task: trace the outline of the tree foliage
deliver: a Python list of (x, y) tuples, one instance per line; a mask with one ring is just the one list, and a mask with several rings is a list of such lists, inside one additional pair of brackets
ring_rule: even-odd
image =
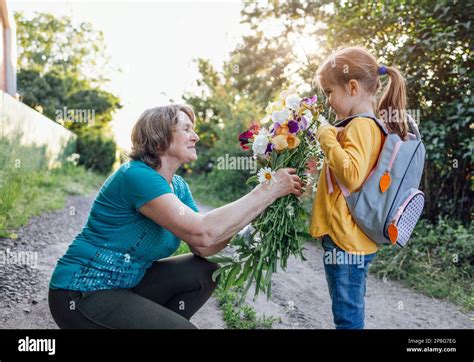
[[(38, 13), (29, 18), (20, 13), (15, 13), (18, 42), (18, 91), (23, 102), (79, 135), (78, 148), (81, 153), (80, 163), (96, 171), (107, 172), (113, 163), (109, 160), (115, 158), (115, 146), (110, 125), (115, 111), (121, 107), (119, 98), (112, 93), (104, 89), (108, 82), (106, 74), (111, 70), (102, 33), (94, 29), (90, 23), (73, 24), (69, 17), (58, 17), (45, 13)], [(103, 159), (103, 165), (99, 166), (99, 159)], [(94, 148), (95, 153), (87, 152)]]
[[(251, 31), (234, 50), (223, 68), (239, 70), (215, 75), (216, 80), (222, 76), (235, 95), (249, 99), (256, 105), (253, 112), (266, 105), (273, 95), (291, 82), (293, 78), (310, 84), (320, 61), (338, 47), (348, 45), (361, 45), (366, 47), (378, 58), (380, 63), (398, 67), (407, 79), (408, 103), (407, 109), (420, 117), (420, 127), (427, 151), (427, 157), (422, 184), (426, 197), (425, 216), (434, 222), (441, 214), (469, 221), (472, 213), (472, 151), (474, 144), (472, 137), (473, 96), (472, 92), (473, 72), (471, 29), (474, 7), (473, 2), (433, 1), (356, 1), (290, 1), (244, 2), (242, 12), (242, 21), (248, 25)], [(315, 41), (316, 51), (305, 53), (303, 59), (297, 59), (296, 49), (309, 40)], [(211, 86), (210, 98), (219, 99), (219, 95)]]

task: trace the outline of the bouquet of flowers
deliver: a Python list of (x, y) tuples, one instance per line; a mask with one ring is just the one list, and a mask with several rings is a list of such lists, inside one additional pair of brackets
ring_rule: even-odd
[[(221, 268), (215, 272), (214, 279), (219, 274), (225, 289), (231, 286), (243, 286), (243, 291), (240, 302), (244, 299), (253, 281), (255, 281), (255, 296), (261, 291), (266, 292), (268, 298), (271, 294), (271, 278), (279, 262), (282, 269), (286, 268), (289, 256), (293, 255), (305, 260), (302, 251), (304, 243), (310, 236), (306, 231), (307, 213), (301, 204), (301, 200), (292, 194), (278, 199), (258, 217), (231, 240), (231, 244), (237, 249), (234, 256), (216, 256), (212, 260), (221, 264)], [(279, 168), (293, 167), (304, 184), (303, 191), (312, 181), (310, 175), (306, 173), (306, 166), (309, 160), (322, 159), (322, 153), (316, 140), (314, 134), (322, 119), (321, 113), (323, 109), (322, 105), (318, 104), (316, 95), (309, 98), (301, 98), (296, 92), (284, 91), (280, 95), (278, 100), (269, 104), (266, 109), (266, 116), (258, 123), (252, 123), (251, 127), (238, 137), (242, 149), (251, 150), (259, 168), (257, 174), (249, 178), (247, 183), (257, 182), (266, 183), (278, 182), (275, 178), (275, 173)]]

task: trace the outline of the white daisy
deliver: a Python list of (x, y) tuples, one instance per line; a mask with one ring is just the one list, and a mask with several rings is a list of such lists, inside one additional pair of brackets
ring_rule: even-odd
[(268, 167), (264, 167), (259, 170), (257, 175), (260, 184), (264, 183), (273, 184), (275, 181), (276, 183), (275, 173), (272, 169)]

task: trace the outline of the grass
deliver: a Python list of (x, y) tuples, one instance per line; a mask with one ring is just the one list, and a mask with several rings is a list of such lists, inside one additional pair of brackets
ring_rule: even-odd
[(0, 237), (16, 238), (14, 230), (27, 223), (31, 217), (49, 211), (64, 207), (67, 195), (81, 195), (91, 193), (99, 188), (105, 177), (86, 170), (82, 167), (69, 164), (61, 168), (50, 170), (34, 170), (11, 167), (2, 169), (0, 176)]
[(435, 298), (446, 299), (462, 307), (468, 311), (474, 310), (474, 290), (473, 286), (474, 268), (474, 245), (472, 241), (472, 236), (474, 232), (474, 227), (472, 223), (468, 226), (463, 226), (460, 222), (453, 220), (440, 219), (436, 224), (430, 224), (425, 219), (419, 222), (407, 246), (403, 249), (388, 247), (381, 247), (371, 267), (371, 272), (381, 278), (386, 278), (399, 281), (406, 286)]
[(216, 291), (216, 296), (224, 316), (224, 320), (228, 329), (272, 329), (273, 323), (282, 321), (281, 319), (276, 317), (270, 316), (268, 317), (264, 315), (262, 317), (258, 316), (255, 310), (248, 305), (238, 306), (238, 301), (240, 298), (240, 294), (242, 291), (242, 287), (234, 288), (229, 288), (226, 292), (221, 284), (220, 283)]

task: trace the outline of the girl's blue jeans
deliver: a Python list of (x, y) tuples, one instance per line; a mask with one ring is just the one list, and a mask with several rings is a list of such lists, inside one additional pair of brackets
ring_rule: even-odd
[(322, 245), (324, 249), (323, 260), (329, 292), (332, 302), (332, 309), (334, 322), (337, 329), (363, 329), (365, 316), (365, 303), (366, 281), (369, 265), (375, 257), (376, 253), (366, 255), (350, 254), (337, 246), (327, 234), (322, 237)]

